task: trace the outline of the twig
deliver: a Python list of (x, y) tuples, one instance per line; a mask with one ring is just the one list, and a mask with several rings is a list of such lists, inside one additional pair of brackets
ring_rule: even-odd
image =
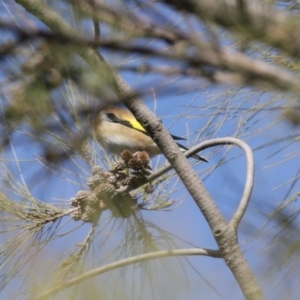
[(200, 1), (196, 0), (177, 1), (171, 0), (164, 0), (164, 2), (176, 7), (177, 9), (186, 11), (196, 15), (201, 18), (204, 22), (213, 22), (223, 27), (228, 28), (232, 31), (237, 32), (247, 37), (250, 41), (257, 40), (282, 50), (294, 57), (299, 57), (300, 53), (300, 38), (299, 20), (298, 16), (293, 16), (278, 9), (267, 1), (256, 0), (246, 1), (218, 0), (204, 0)]
[[(279, 89), (285, 91), (292, 91), (299, 95), (300, 91), (299, 85), (297, 79), (291, 74), (283, 70), (270, 65), (264, 62), (252, 59), (239, 52), (233, 53), (229, 53), (215, 49), (210, 45), (199, 38), (193, 42), (199, 51), (192, 56), (188, 53), (177, 53), (171, 49), (168, 51), (163, 51), (148, 47), (128, 45), (122, 40), (115, 38), (103, 40), (89, 40), (79, 34), (70, 26), (62, 20), (53, 24), (52, 18), (58, 20), (59, 16), (49, 8), (49, 15), (54, 17), (45, 16), (44, 11), (46, 9), (44, 4), (37, 4), (35, 0), (15, 0), (25, 6), (37, 8), (36, 11), (43, 13), (36, 16), (41, 18), (55, 33), (39, 30), (29, 32), (25, 30), (14, 27), (7, 23), (0, 21), (0, 25), (5, 28), (11, 29), (20, 34), (20, 38), (14, 43), (10, 43), (2, 48), (0, 48), (0, 52), (6, 53), (28, 38), (42, 37), (46, 39), (54, 39), (59, 40), (80, 46), (84, 45), (89, 48), (93, 48), (93, 50), (81, 52), (81, 56), (96, 68), (99, 63), (104, 67), (110, 67), (105, 63), (103, 57), (99, 62), (99, 54), (96, 50), (97, 46), (101, 46), (110, 49), (118, 51), (135, 52), (146, 55), (156, 56), (171, 60), (185, 60), (190, 66), (197, 67), (200, 71), (193, 73), (197, 76), (203, 76), (220, 83), (228, 83), (242, 85), (248, 84), (261, 87), (267, 84), (271, 85), (275, 89)], [(209, 72), (201, 69), (204, 65), (222, 69), (222, 71)], [(187, 35), (185, 38), (187, 42), (192, 43)], [(178, 41), (177, 37), (173, 41)], [(224, 71), (228, 71), (227, 75)]]
[(219, 250), (215, 250), (198, 248), (193, 248), (191, 249), (181, 249), (169, 250), (157, 251), (144, 254), (128, 258), (123, 259), (107, 265), (92, 270), (85, 273), (66, 282), (56, 286), (56, 287), (45, 292), (37, 296), (34, 300), (45, 299), (58, 293), (59, 292), (90, 278), (107, 272), (118, 268), (133, 264), (139, 262), (151, 260), (159, 258), (178, 256), (189, 256), (200, 255), (218, 258), (222, 258)]
[[(208, 192), (192, 167), (187, 161), (166, 129), (141, 99), (131, 99), (124, 102), (126, 105), (151, 135), (161, 150), (165, 155), (179, 176), (206, 219), (213, 233), (223, 258), (225, 262), (234, 275), (244, 294), (247, 299), (264, 299), (261, 289), (254, 275), (246, 261), (240, 248), (237, 242), (236, 231), (227, 222), (224, 218)], [(77, 36), (77, 32), (53, 10), (43, 2), (36, 0), (15, 0), (41, 20), (55, 32), (60, 32), (72, 36)], [(110, 66), (104, 63), (104, 60), (100, 60), (95, 50), (89, 47), (83, 47), (81, 53), (82, 56), (99, 76), (99, 80), (104, 81), (103, 76), (103, 68), (106, 67), (108, 71), (111, 70)], [(132, 95), (133, 93), (131, 88), (125, 80), (119, 75), (112, 72), (109, 74), (112, 78), (105, 78), (106, 81), (115, 77), (115, 81), (119, 91), (118, 95), (125, 96)], [(232, 67), (232, 62), (227, 61), (214, 53), (212, 57), (207, 50), (204, 57), (208, 60), (217, 59), (223, 68)], [(251, 59), (246, 58), (247, 62), (246, 66), (253, 68)], [(274, 74), (268, 73), (267, 79)], [(293, 85), (294, 89), (299, 91), (298, 87)], [(240, 64), (233, 66), (238, 69)], [(254, 72), (255, 77), (258, 72)], [(269, 72), (271, 67), (268, 67)]]
[[(239, 139), (232, 137), (221, 138), (213, 139), (200, 143), (184, 153), (185, 157), (190, 157), (195, 154), (205, 149), (221, 145), (235, 145), (239, 147), (244, 150), (246, 156), (247, 164), (246, 182), (245, 185), (242, 198), (241, 197), (240, 203), (235, 213), (229, 223), (230, 227), (231, 226), (237, 231), (238, 226), (247, 208), (251, 195), (253, 189), (254, 175), (254, 159), (252, 149), (243, 141)], [(143, 184), (153, 181), (172, 169), (172, 166), (169, 164), (164, 167), (154, 172), (149, 176)], [(127, 192), (133, 189), (132, 185), (121, 188), (117, 190), (118, 193), (122, 193)]]
[[(212, 231), (224, 259), (227, 265), (233, 273), (243, 292), (245, 297), (252, 300), (265, 299), (262, 291), (239, 246), (237, 240), (236, 231), (225, 219), (211, 196), (206, 189), (198, 176), (186, 159), (171, 136), (168, 131), (154, 113), (146, 106), (144, 102), (139, 99), (135, 99), (124, 102), (127, 106), (150, 134), (170, 163), (205, 217)], [(131, 93), (128, 89), (123, 93)], [(122, 85), (126, 87), (123, 79)], [(117, 79), (122, 81), (122, 77)]]
[[(236, 230), (247, 208), (251, 195), (253, 189), (254, 177), (254, 159), (252, 149), (248, 145), (248, 144), (241, 140), (233, 137), (227, 137), (223, 138), (219, 138), (206, 141), (192, 148), (185, 153), (186, 156), (189, 157), (198, 152), (205, 149), (216, 146), (221, 145), (235, 145), (241, 148), (245, 153), (247, 162), (247, 166), (246, 181), (244, 189), (242, 199), (241, 197), (240, 203), (235, 213), (229, 223), (229, 225), (233, 227)], [(151, 176), (156, 175), (152, 174)]]

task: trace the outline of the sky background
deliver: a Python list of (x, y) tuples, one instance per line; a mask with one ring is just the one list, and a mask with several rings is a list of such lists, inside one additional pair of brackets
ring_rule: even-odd
[[(296, 299), (299, 291), (297, 275), (298, 263), (287, 258), (283, 268), (279, 263), (290, 239), (297, 240), (297, 220), (294, 220), (295, 231), (282, 231), (277, 218), (270, 219), (270, 215), (283, 200), (298, 192), (298, 181), (293, 181), (298, 173), (298, 129), (285, 120), (279, 107), (284, 106), (288, 95), (261, 91), (256, 89), (213, 85), (205, 79), (141, 74), (124, 71), (122, 75), (135, 90), (146, 92), (144, 99), (149, 107), (154, 110), (173, 134), (187, 137), (186, 146), (191, 146), (208, 139), (229, 136), (236, 136), (247, 142), (254, 151), (255, 159), (255, 183), (251, 201), (239, 229), (239, 242), (250, 265), (258, 279), (268, 299)], [(101, 296), (117, 299), (122, 295), (127, 299), (243, 299), (242, 294), (233, 276), (222, 260), (198, 256), (187, 258), (168, 258), (129, 267), (124, 270), (119, 269), (96, 277), (86, 283), (87, 288), (101, 286)], [(62, 165), (60, 169), (53, 168), (53, 172), (45, 167), (40, 160), (43, 150), (40, 145), (32, 140), (25, 125), (21, 126), (11, 138), (8, 150), (1, 153), (2, 175), (2, 192), (15, 201), (22, 201), (22, 197), (15, 192), (13, 187), (8, 187), (6, 179), (13, 173), (16, 182), (27, 187), (31, 194), (42, 201), (68, 207), (70, 198), (75, 196), (79, 190), (87, 189), (86, 183), (92, 172), (87, 164), (77, 158)], [(157, 189), (153, 197), (166, 195), (176, 203), (167, 211), (142, 211), (143, 222), (160, 249), (198, 247), (216, 249), (216, 245), (205, 219), (178, 179), (174, 178)], [(217, 147), (200, 153), (209, 160), (208, 164), (191, 161), (208, 190), (227, 220), (233, 215), (242, 195), (246, 171), (246, 162), (242, 151), (236, 147)], [(45, 239), (53, 233), (55, 237), (38, 250), (34, 247), (25, 255), (29, 260), (18, 277), (12, 280), (1, 292), (4, 298), (9, 299), (28, 285), (26, 271), (34, 271), (36, 277), (70, 255), (77, 245), (85, 239), (92, 225), (74, 221), (67, 216), (48, 232), (42, 233)], [(105, 211), (101, 216), (90, 251), (86, 256), (86, 268), (90, 269), (134, 254), (146, 252), (148, 248), (143, 239), (139, 239), (138, 224), (132, 219), (112, 218), (110, 211)], [(30, 21), (38, 26), (43, 25), (12, 1), (2, 1), (0, 3), (0, 17), (14, 24)], [(113, 65), (126, 66), (138, 66), (148, 62), (158, 65), (165, 65), (164, 61), (151, 59), (137, 55), (117, 54), (103, 50), (102, 55)], [(9, 57), (0, 61), (0, 81), (7, 81), (9, 68), (18, 68), (21, 60)], [(16, 84), (1, 90), (2, 107), (10, 103), (11, 92), (19, 86)], [(60, 2), (62, 16), (72, 24), (76, 18), (66, 3)], [(88, 20), (83, 20), (79, 23), (88, 35), (92, 35), (92, 23)], [(298, 202), (294, 201), (284, 212), (291, 217), (299, 208)], [(224, 47), (229, 47), (234, 43), (225, 32), (221, 41)], [(73, 87), (66, 84), (59, 94), (69, 98)], [(18, 259), (13, 258), (0, 270), (3, 275)], [(17, 232), (2, 234), (1, 243), (5, 244)], [(161, 166), (166, 160), (161, 156), (152, 161), (153, 167)], [(103, 154), (96, 144), (98, 162), (103, 163)], [(167, 19), (175, 24), (180, 16), (173, 14)], [(5, 33), (0, 36), (1, 44), (10, 37)], [(196, 24), (195, 30), (203, 31), (203, 24)], [(162, 14), (170, 14), (169, 10), (163, 6)], [(63, 299), (66, 295), (62, 292), (56, 299)], [(294, 139), (283, 139), (294, 134)], [(78, 92), (75, 96), (85, 97)], [(53, 1), (48, 2), (55, 7)], [(282, 238), (286, 238), (286, 246)]]

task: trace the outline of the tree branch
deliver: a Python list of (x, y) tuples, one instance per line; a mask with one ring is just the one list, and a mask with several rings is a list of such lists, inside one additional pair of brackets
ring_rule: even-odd
[[(241, 148), (245, 152), (247, 164), (247, 169), (245, 185), (242, 198), (241, 197), (240, 203), (234, 215), (229, 223), (236, 231), (239, 224), (247, 208), (251, 195), (253, 189), (254, 181), (254, 159), (252, 149), (248, 145), (248, 144), (241, 140), (233, 137), (226, 137), (224, 138), (219, 138), (206, 141), (192, 148), (185, 153), (186, 156), (189, 157), (197, 153), (202, 150), (219, 145), (235, 145)], [(153, 176), (154, 174), (150, 175)]]
[[(125, 103), (151, 135), (182, 181), (188, 191), (202, 212), (208, 223), (214, 235), (225, 262), (231, 270), (239, 284), (244, 294), (247, 299), (264, 299), (262, 292), (239, 247), (237, 240), (235, 229), (226, 222), (218, 208), (193, 169), (167, 130), (160, 121), (141, 100), (137, 100), (131, 99)], [(130, 93), (126, 89), (123, 93)], [(124, 83), (125, 88), (127, 83)]]
[[(226, 221), (193, 169), (179, 149), (175, 142), (166, 129), (157, 118), (141, 100), (136, 100), (132, 99), (125, 102), (127, 106), (152, 136), (173, 167), (202, 212), (211, 228), (225, 262), (231, 270), (239, 284), (246, 298), (255, 300), (264, 299), (262, 292), (239, 247), (236, 236), (235, 231)], [(43, 2), (36, 0), (15, 0), (36, 16), (54, 31), (66, 34), (70, 34), (71, 37), (77, 33), (52, 10)], [(109, 67), (99, 57), (94, 49), (83, 47), (80, 54), (100, 75), (103, 74), (103, 66)], [(125, 96), (134, 94), (126, 81), (120, 76), (115, 74), (116, 84), (120, 91), (120, 95)]]
[[(220, 0), (189, 0), (185, 1), (175, 0), (164, 0), (164, 2), (176, 7), (178, 9), (186, 11), (197, 15), (203, 20), (215, 23), (234, 31), (240, 33), (249, 40), (259, 40), (284, 51), (294, 57), (300, 57), (300, 26), (299, 17), (276, 10), (273, 5), (268, 4), (267, 1), (254, 0), (248, 1)], [(244, 5), (240, 5), (241, 1)]]
[[(192, 57), (187, 53), (176, 53), (172, 47), (169, 51), (162, 51), (155, 48), (127, 45), (122, 41), (114, 39), (110, 40), (94, 41), (89, 41), (81, 35), (67, 23), (54, 11), (44, 3), (34, 0), (14, 0), (24, 6), (28, 11), (33, 13), (56, 33), (57, 33), (59, 38), (81, 47), (79, 53), (96, 71), (98, 67), (99, 78), (103, 79), (103, 68), (108, 69), (105, 73), (109, 78), (106, 80), (110, 82), (112, 70), (105, 62), (103, 58), (99, 62), (99, 54), (94, 47), (100, 46), (121, 51), (137, 52), (146, 55), (156, 56), (172, 60), (185, 60), (193, 67), (197, 66), (201, 71), (193, 75), (207, 77), (218, 82), (243, 85), (248, 84), (262, 87), (267, 84), (271, 85), (275, 89), (279, 89), (285, 91), (293, 91), (300, 96), (300, 88), (297, 80), (292, 74), (263, 62), (249, 58), (243, 54), (238, 52), (234, 53), (228, 53), (219, 49), (214, 49), (212, 46), (198, 38), (186, 36), (180, 36), (176, 33), (167, 37), (171, 39), (173, 35), (173, 43), (177, 42), (179, 37), (197, 47), (199, 51), (195, 52)], [(209, 66), (234, 73), (230, 77), (226, 77), (224, 73), (208, 72), (200, 68), (204, 66)], [(51, 34), (44, 32), (40, 32), (41, 36), (50, 37)], [(9, 45), (2, 49), (6, 52), (13, 46)], [(26, 33), (24, 30), (22, 38), (26, 37)], [(37, 30), (36, 35), (40, 34)], [(102, 70), (100, 73), (99, 68)]]
[(37, 296), (34, 300), (38, 300), (45, 299), (49, 297), (53, 296), (59, 292), (79, 283), (83, 282), (83, 281), (93, 277), (107, 272), (118, 268), (145, 261), (161, 258), (169, 257), (188, 256), (192, 256), (199, 255), (208, 256), (216, 258), (221, 258), (219, 250), (215, 250), (198, 248), (193, 248), (191, 249), (184, 249), (166, 250), (148, 253), (128, 258), (123, 259), (107, 265), (92, 270), (85, 273), (66, 282), (59, 285), (55, 286), (55, 288), (49, 290)]

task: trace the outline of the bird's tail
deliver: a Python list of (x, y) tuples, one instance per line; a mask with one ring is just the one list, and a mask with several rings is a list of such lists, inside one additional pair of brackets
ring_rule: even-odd
[[(190, 157), (206, 162), (208, 162), (205, 158), (199, 155), (195, 154)], [(182, 151), (183, 153), (187, 151), (188, 150), (189, 150), (188, 148), (178, 143), (177, 144)]]

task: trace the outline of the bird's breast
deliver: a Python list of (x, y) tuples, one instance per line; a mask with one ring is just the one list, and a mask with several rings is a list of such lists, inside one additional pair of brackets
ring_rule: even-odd
[(152, 157), (161, 153), (156, 144), (150, 137), (143, 133), (139, 131), (125, 126), (117, 123), (105, 122), (104, 126), (99, 126), (96, 130), (97, 139), (103, 148), (104, 148), (113, 154), (120, 155), (124, 150), (128, 150), (132, 152), (141, 151), (145, 151)]

